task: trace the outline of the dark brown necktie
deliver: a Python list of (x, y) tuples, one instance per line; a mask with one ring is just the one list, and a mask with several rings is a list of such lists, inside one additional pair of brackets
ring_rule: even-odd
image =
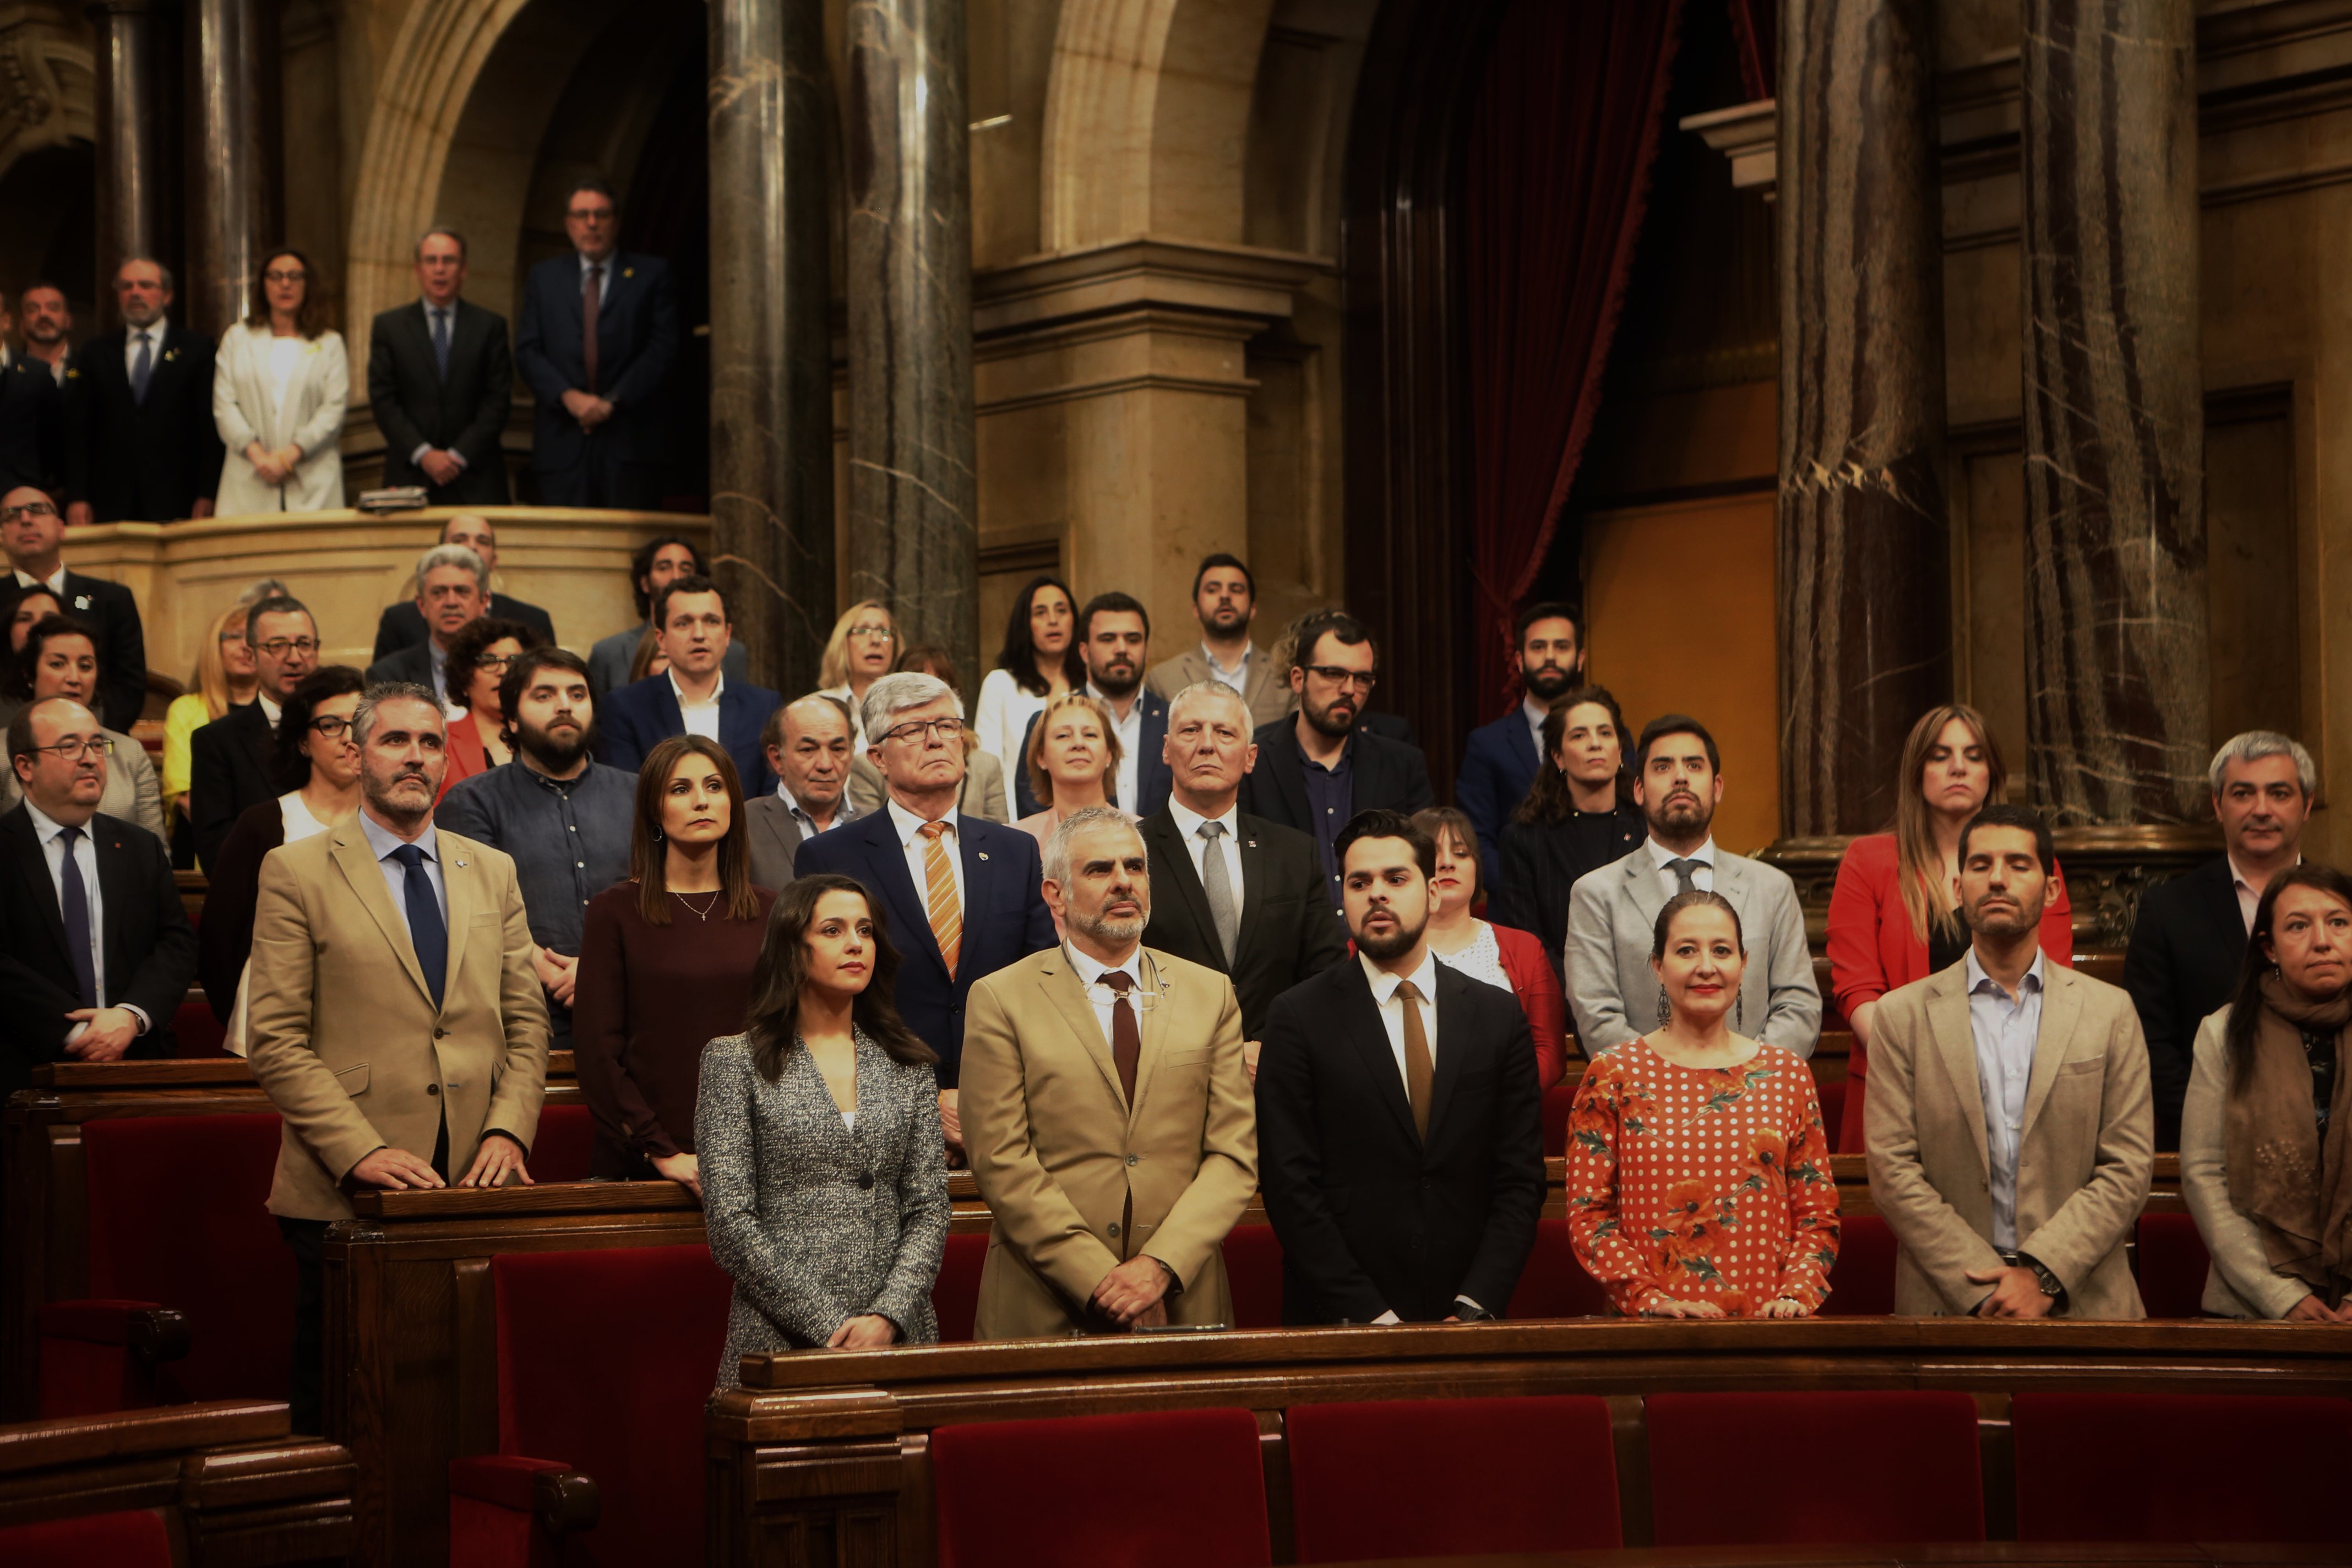
[(598, 341), (601, 301), (601, 264), (592, 263), (588, 268), (583, 300), (583, 357), (587, 393), (595, 394), (598, 386)]
[(1426, 1142), (1430, 1116), (1433, 1065), (1420, 1009), (1421, 994), (1410, 981), (1401, 982), (1395, 992), (1402, 1009), (1406, 1084), (1411, 1110), (1418, 1135)]
[(1125, 1098), (1131, 1110), (1134, 1102), (1140, 1046), (1138, 1020), (1129, 995), (1134, 979), (1123, 971), (1109, 971), (1101, 975), (1102, 982), (1117, 994), (1112, 1011), (1111, 1040), (1114, 1061)]

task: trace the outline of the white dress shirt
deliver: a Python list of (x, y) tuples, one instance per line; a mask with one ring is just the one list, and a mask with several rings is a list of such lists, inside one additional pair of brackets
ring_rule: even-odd
[(2013, 998), (1984, 969), (1972, 945), (1964, 963), (1987, 1140), (1993, 1246), (2004, 1252), (2017, 1248), (2016, 1191), (2021, 1126), (2042, 1011), (2045, 979), (2044, 959), (2039, 948)]
[[(1418, 991), (1421, 1021), (1433, 1071), (1439, 1050), (1438, 1022), (1435, 991), (1438, 964), (1434, 953), (1424, 948), (1421, 964), (1408, 975), (1392, 975), (1360, 952), (1357, 955), (1367, 977), (1401, 1078), (1410, 1097), (1409, 1079), (1406, 1075), (1403, 1005), (1396, 994), (1403, 981), (1410, 980)], [(1395, 1325), (1402, 1321), (1391, 1308), (1371, 1321), (1375, 1326)], [(1483, 1310), (1481, 1304), (1465, 1295), (1456, 1294), (1455, 1301)]]
[(717, 742), (719, 739), (719, 704), (724, 689), (724, 674), (721, 670), (707, 701), (690, 701), (677, 683), (675, 671), (669, 672), (669, 679), (681, 716), (685, 733), (704, 737)]
[[(919, 834), (926, 823), (891, 797), (886, 797), (887, 811), (900, 842), (919, 903), (927, 903), (929, 887), (926, 854), (929, 841)], [(953, 874), (956, 899), (960, 911), (968, 907), (961, 847), (959, 813), (951, 806), (940, 819), (948, 827), (940, 840)]]
[(1234, 898), (1234, 909), (1237, 921), (1244, 907), (1244, 878), (1238, 843), (1237, 805), (1228, 806), (1219, 817), (1208, 818), (1189, 809), (1171, 795), (1167, 807), (1180, 832), (1197, 875), (1201, 875), (1205, 887), (1204, 858), (1211, 841), (1199, 836), (1201, 827), (1209, 820), (1223, 824), (1224, 834), (1214, 844), (1224, 862)]
[[(406, 867), (391, 857), (405, 842), (362, 810), (358, 815), (359, 824), (384, 877), (395, 910), (406, 920)], [(424, 855), (423, 868), (431, 886), (446, 931), (447, 915), (446, 887), (437, 851), (437, 828), (428, 822), (421, 835), (413, 841)]]
[(45, 587), (58, 599), (60, 605), (64, 605), (64, 584), (68, 568), (61, 562), (57, 571), (46, 579), (37, 579), (19, 569), (13, 574), (16, 584), (22, 588)]
[(142, 333), (146, 334), (151, 375), (163, 363), (164, 339), (168, 329), (168, 313), (161, 315), (149, 326), (142, 328), (125, 322), (124, 366), (127, 379), (133, 375)]
[[(1693, 885), (1698, 891), (1715, 891), (1714, 861), (1717, 853), (1711, 836), (1687, 858), (1698, 862), (1692, 871)], [(1667, 868), (1669, 862), (1680, 857), (1662, 845), (1653, 837), (1645, 839), (1645, 846), (1652, 857), (1670, 898), (1679, 890), (1675, 872)]]
[[(91, 958), (96, 986), (96, 1005), (100, 1007), (112, 1005), (109, 999), (102, 933), (106, 929), (102, 897), (94, 842), (87, 824), (73, 849), (87, 894)], [(26, 799), (24, 805), (42, 848), (62, 914), (64, 888), (64, 827)], [(144, 1011), (134, 1005), (121, 1005), (138, 1019), (137, 1032), (143, 1035), (152, 1023)], [(79, 1037), (89, 1026), (81, 1022), (68, 1034), (68, 1044)]]
[(1212, 679), (1225, 685), (1238, 694), (1244, 693), (1250, 665), (1255, 655), (1254, 641), (1245, 645), (1242, 659), (1230, 670), (1223, 667), (1210, 646), (1204, 641), (1202, 646), (1202, 652)]
[(1113, 700), (1089, 682), (1086, 691), (1098, 700), (1111, 718), (1112, 727), (1121, 745), (1122, 756), (1114, 778), (1116, 805), (1131, 815), (1137, 813), (1144, 693), (1139, 686), (1125, 717), (1121, 718)]
[(282, 712), (281, 705), (264, 692), (257, 689), (257, 698), (270, 730), (274, 732), (279, 722)]
[(1140, 966), (1140, 943), (1131, 951), (1124, 962), (1116, 965), (1105, 965), (1066, 941), (1063, 949), (1086, 991), (1107, 1046), (1114, 1044), (1113, 1017), (1118, 994), (1109, 987), (1098, 984), (1105, 974), (1115, 972), (1127, 973), (1130, 979), (1130, 1005), (1136, 1012), (1139, 1037), (1142, 1007), (1139, 999), (1144, 988)]

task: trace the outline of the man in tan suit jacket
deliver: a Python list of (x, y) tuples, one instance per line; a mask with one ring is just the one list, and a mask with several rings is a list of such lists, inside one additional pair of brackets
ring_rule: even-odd
[(1060, 823), (1045, 849), (1045, 897), (1066, 929), (1066, 944), (1029, 956), (976, 983), (970, 994), (962, 1055), (961, 1109), (966, 1150), (994, 1222), (981, 1285), (974, 1336), (982, 1341), (1233, 1321), (1220, 1245), (1256, 1190), (1255, 1119), (1243, 1058), (1239, 1005), (1223, 974), (1140, 946), (1150, 910), (1147, 851), (1133, 824), (1113, 808), (1088, 808)]
[(319, 1432), (319, 1270), (325, 1225), (352, 1215), (352, 1189), (442, 1187), (457, 1171), (468, 1187), (530, 1180), (523, 1166), (543, 1100), (550, 1026), (513, 863), (504, 853), (434, 828), (431, 813), (445, 768), (443, 713), (433, 694), (419, 686), (373, 687), (356, 710), (350, 736), (362, 753), (362, 808), (356, 817), (269, 854), (260, 871), (250, 979), (250, 1066), (283, 1118), (282, 1145), (268, 1203), (296, 1254), (299, 1279), (293, 1387), (295, 1428)]
[[(1255, 649), (1249, 634), (1255, 612), (1254, 579), (1246, 565), (1235, 556), (1220, 552), (1206, 557), (1196, 572), (1192, 607), (1202, 630), (1202, 643), (1151, 668), (1145, 678), (1146, 689), (1167, 702), (1190, 686), (1214, 679), (1232, 686), (1231, 671), (1240, 668), (1239, 693), (1250, 710), (1252, 730), (1286, 718), (1296, 706), (1286, 667), (1279, 669), (1267, 650)], [(1223, 668), (1212, 668), (1213, 658)]]
[(2037, 936), (2055, 864), (2047, 826), (2023, 807), (1989, 805), (1962, 831), (1958, 893), (1974, 942), (1964, 962), (1896, 990), (1881, 1000), (1873, 1034), (1865, 1124), (1872, 1195), (1899, 1241), (1896, 1314), (2138, 1320), (2146, 1315), (2124, 1251), (2153, 1181), (2153, 1113), (2147, 1048), (2128, 994), (2043, 959)]

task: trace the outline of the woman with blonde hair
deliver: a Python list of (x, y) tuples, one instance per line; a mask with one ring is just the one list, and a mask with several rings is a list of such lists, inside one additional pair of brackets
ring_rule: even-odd
[(246, 641), (247, 610), (241, 604), (231, 607), (215, 618), (200, 650), (187, 691), (172, 700), (165, 713), (161, 782), (165, 816), (174, 826), (185, 816), (184, 805), (191, 781), (193, 735), (195, 730), (253, 700), (258, 685), (255, 658)]
[(861, 755), (868, 744), (863, 724), (863, 698), (874, 681), (895, 668), (898, 637), (889, 608), (878, 601), (868, 599), (854, 604), (838, 617), (820, 659), (820, 694), (839, 698), (849, 705), (854, 750)]
[(1123, 758), (1123, 748), (1103, 703), (1083, 690), (1068, 690), (1048, 700), (1031, 731), (1024, 763), (1033, 794), (1046, 804), (1044, 809), (1014, 824), (1038, 839), (1041, 848), (1060, 821), (1080, 810), (1110, 805), (1108, 792)]
[(215, 364), (213, 415), (226, 451), (215, 510), (219, 516), (339, 509), (344, 502), (340, 437), (350, 393), (350, 371), (344, 342), (330, 323), (323, 280), (301, 252), (282, 246), (267, 253), (252, 286), (248, 315), (224, 333)]
[[(1971, 938), (1958, 916), (1956, 886), (1960, 831), (1985, 805), (2002, 801), (2008, 774), (1999, 748), (1982, 715), (1968, 705), (1952, 702), (1931, 709), (1916, 722), (1906, 742), (1897, 773), (1895, 823), (1890, 831), (1853, 839), (1841, 864), (1828, 911), (1827, 946), (1835, 998), (1854, 1035), (1836, 1150), (1861, 1152), (1868, 1041), (1876, 1004), (1888, 991), (1963, 961)], [(2072, 966), (2072, 911), (2060, 869), (2043, 916), (2041, 944), (2052, 963)]]

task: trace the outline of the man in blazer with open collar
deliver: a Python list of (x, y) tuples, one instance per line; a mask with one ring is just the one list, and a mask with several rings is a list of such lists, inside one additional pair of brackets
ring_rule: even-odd
[[(26, 798), (0, 817), (0, 1103), (28, 1082), (32, 1066), (68, 1058), (167, 1058), (173, 1054), (173, 1020), (194, 974), (196, 943), (161, 841), (135, 824), (95, 812), (108, 771), (104, 757), (88, 752), (69, 762), (50, 747), (99, 734), (99, 719), (81, 704), (55, 698), (26, 707), (11, 724), (12, 765)], [(95, 868), (87, 916), (97, 953), (90, 978), (100, 994), (84, 999), (66, 932), (63, 828), (79, 832), (75, 854)], [(124, 1009), (134, 1019), (128, 1040), (91, 1039), (71, 1015), (92, 1006)]]
[(1151, 899), (1147, 857), (1134, 826), (1114, 808), (1094, 807), (1065, 819), (1047, 841), (1045, 893), (1069, 937), (974, 984), (964, 1051), (962, 1116), (974, 1175), (993, 1218), (975, 1322), (975, 1339), (998, 1340), (1234, 1322), (1221, 1247), (1256, 1188), (1256, 1145), (1236, 997), (1222, 975), (1143, 945)]
[[(600, 762), (635, 773), (659, 741), (687, 733), (675, 684), (667, 672), (614, 689), (600, 704), (596, 750)], [(719, 692), (719, 742), (734, 761), (746, 795), (772, 792), (775, 781), (769, 772), (760, 737), (769, 716), (782, 701), (772, 689), (742, 683), (730, 683)]]
[(1534, 1243), (1545, 1185), (1538, 1082), (1528, 1022), (1514, 996), (1436, 962), (1425, 942), (1436, 853), (1431, 840), (1400, 813), (1361, 813), (1341, 835), (1348, 921), (1359, 953), (1285, 994), (1272, 1006), (1255, 1080), (1263, 1194), (1284, 1256), (1285, 1323), (1471, 1321), (1505, 1315)]
[[(1240, 1001), (1244, 1038), (1253, 1047), (1260, 1039), (1276, 997), (1345, 959), (1346, 924), (1329, 908), (1314, 842), (1307, 836), (1237, 810), (1238, 792), (1253, 761), (1248, 709), (1240, 695), (1224, 684), (1205, 680), (1180, 691), (1170, 702), (1170, 733), (1164, 748), (1173, 780), (1169, 805), (1138, 824), (1150, 857), (1154, 899), (1147, 945), (1229, 975)], [(1213, 914), (1202, 873), (1212, 852), (1224, 860), (1234, 899), (1233, 940), (1228, 944)], [(1211, 823), (1219, 826), (1207, 838), (1200, 836)]]
[[(225, 456), (213, 415), (214, 342), (172, 322), (167, 312), (174, 298), (171, 274), (152, 259), (132, 258), (119, 268), (114, 285), (124, 326), (84, 341), (70, 358), (63, 390), (65, 486), (68, 522), (158, 521), (210, 516)], [(133, 386), (132, 372), (142, 346), (149, 352), (144, 394)], [(133, 341), (138, 332), (150, 335), (144, 345)]]
[(1231, 664), (1213, 668), (1212, 659), (1231, 660), (1241, 668), (1239, 692), (1251, 715), (1251, 730), (1281, 721), (1290, 713), (1295, 700), (1285, 669), (1277, 668), (1268, 650), (1257, 648), (1249, 635), (1256, 609), (1254, 576), (1241, 558), (1221, 551), (1204, 557), (1196, 571), (1192, 606), (1203, 636), (1202, 642), (1151, 668), (1145, 683), (1153, 693), (1171, 703), (1179, 692), (1203, 681), (1219, 680), (1230, 685)]
[[(374, 422), (384, 437), (384, 487), (425, 487), (428, 505), (504, 505), (511, 499), (501, 439), (511, 410), (514, 366), (505, 318), (460, 298), (466, 269), (464, 240), (450, 231), (436, 229), (420, 238), (415, 251), (420, 299), (379, 313), (372, 322), (367, 384)], [(435, 317), (446, 311), (448, 343), (446, 372), (435, 342)]]
[[(573, 251), (539, 263), (528, 275), (515, 348), (517, 365), (536, 398), (532, 469), (544, 505), (649, 510), (659, 504), (668, 411), (656, 398), (683, 342), (676, 290), (667, 264), (656, 258), (616, 250), (617, 214), (612, 193), (598, 181), (578, 182), (567, 197), (565, 226)], [(584, 326), (586, 292), (592, 267), (599, 296), (595, 361), (589, 363)]]
[(1962, 831), (1958, 894), (1973, 943), (1964, 962), (1888, 993), (1875, 1013), (1864, 1125), (1872, 1195), (1897, 1240), (1896, 1314), (2139, 1319), (2147, 1315), (2125, 1251), (2153, 1182), (2153, 1125), (2147, 1052), (2127, 994), (2043, 958), (2037, 932), (2056, 866), (2047, 826), (2023, 807), (1990, 805)]
[(1568, 996), (1580, 1042), (1588, 1056), (1639, 1037), (1663, 1022), (1663, 990), (1650, 963), (1655, 919), (1687, 873), (1695, 889), (1722, 893), (1738, 912), (1747, 953), (1734, 1029), (1809, 1058), (1818, 1043), (1822, 1008), (1800, 900), (1790, 876), (1775, 868), (1720, 848), (1711, 837), (1711, 822), (1724, 788), (1716, 742), (1696, 720), (1667, 714), (1647, 725), (1636, 748), (1636, 798), (1650, 829), (1641, 847), (1580, 879), (1571, 891), (1565, 959)]
[(1524, 691), (1520, 701), (1497, 719), (1469, 732), (1455, 787), (1455, 802), (1470, 819), (1478, 836), (1486, 889), (1499, 889), (1506, 882), (1500, 847), (1505, 826), (1529, 792), (1542, 763), (1540, 735), (1553, 702), (1580, 683), (1584, 667), (1580, 613), (1563, 604), (1549, 602), (1528, 605), (1516, 618), (1513, 669)]

